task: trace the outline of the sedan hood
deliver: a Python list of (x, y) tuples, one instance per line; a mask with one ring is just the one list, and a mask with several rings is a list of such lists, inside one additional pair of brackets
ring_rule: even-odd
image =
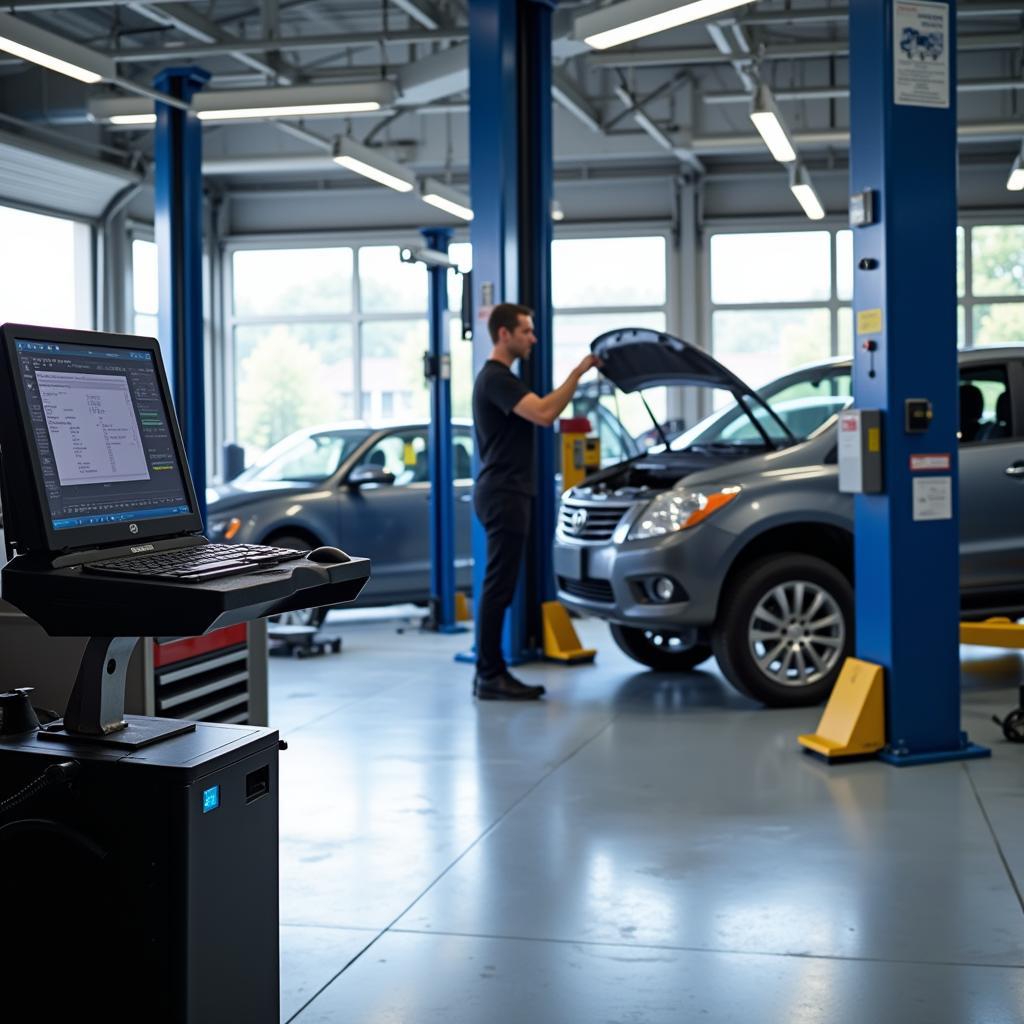
[(738, 377), (700, 348), (673, 336), (647, 328), (623, 328), (602, 334), (591, 343), (591, 352), (602, 361), (601, 373), (622, 391), (628, 393), (655, 386), (687, 384), (724, 389), (745, 394), (751, 393), (751, 389)]
[[(239, 505), (251, 502), (254, 498), (286, 496), (291, 493), (300, 494), (309, 492), (315, 485), (311, 482), (291, 481), (267, 481), (263, 480), (235, 481), (208, 489), (208, 507), (211, 512), (219, 513), (228, 511)], [(213, 501), (214, 496), (212, 492), (216, 492), (216, 497)]]

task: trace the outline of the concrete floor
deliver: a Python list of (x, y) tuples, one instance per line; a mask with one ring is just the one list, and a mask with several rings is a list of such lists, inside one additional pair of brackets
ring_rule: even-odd
[(271, 662), (271, 717), (290, 747), (281, 757), (282, 1021), (476, 1024), (658, 1022), (996, 1024), (1024, 1021), (1024, 747), (1006, 744), (989, 716), (1013, 707), (1024, 666), (1017, 656), (965, 648), (964, 724), (974, 740), (994, 747), (991, 760), (897, 769), (871, 761), (831, 768), (800, 753), (794, 737), (817, 724), (819, 709), (764, 712), (723, 683), (714, 666), (678, 679), (643, 670), (618, 652), (600, 623), (581, 623), (581, 635), (601, 651), (593, 667), (528, 666), (520, 674), (549, 687), (548, 699), (534, 705), (476, 704), (469, 697), (471, 669), (451, 660), (470, 640), (396, 631), (396, 622), (334, 622), (346, 645), (341, 656)]

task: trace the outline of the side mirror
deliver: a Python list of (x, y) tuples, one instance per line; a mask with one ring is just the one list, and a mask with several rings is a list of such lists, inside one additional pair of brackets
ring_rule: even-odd
[(348, 478), (349, 486), (357, 489), (369, 485), (392, 485), (395, 481), (395, 476), (377, 464), (363, 464), (353, 469)]

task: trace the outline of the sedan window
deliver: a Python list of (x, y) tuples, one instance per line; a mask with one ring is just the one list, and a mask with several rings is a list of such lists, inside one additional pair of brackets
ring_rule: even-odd
[(1001, 366), (961, 367), (958, 393), (959, 405), (959, 436), (961, 443), (988, 442), (1014, 436), (1014, 428), (1006, 367)]
[(425, 432), (421, 430), (394, 432), (378, 440), (366, 453), (360, 461), (359, 465), (375, 465), (394, 476), (394, 486), (403, 486), (408, 484), (429, 482), (429, 467)]
[(308, 434), (292, 435), (270, 449), (260, 461), (240, 476), (238, 480), (293, 481), (323, 481), (332, 475), (338, 468), (342, 460), (352, 453), (368, 435), (368, 431), (358, 430), (349, 430)]

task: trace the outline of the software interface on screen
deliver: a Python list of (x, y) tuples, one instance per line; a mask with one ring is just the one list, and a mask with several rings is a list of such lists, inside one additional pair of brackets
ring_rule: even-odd
[(58, 530), (184, 514), (191, 511), (161, 392), (154, 356), (148, 350), (108, 348), (86, 344), (16, 339), (19, 381), (27, 401), (31, 434), (37, 450), (53, 528)]

